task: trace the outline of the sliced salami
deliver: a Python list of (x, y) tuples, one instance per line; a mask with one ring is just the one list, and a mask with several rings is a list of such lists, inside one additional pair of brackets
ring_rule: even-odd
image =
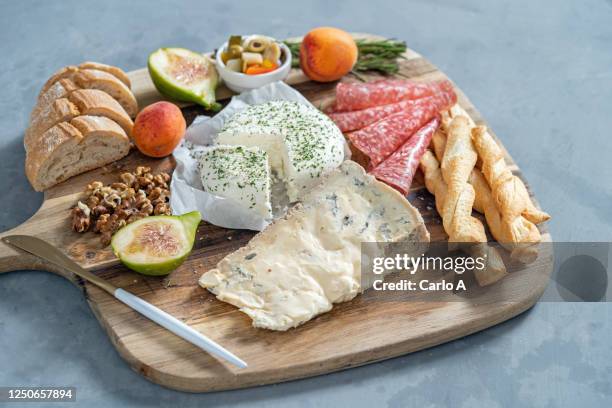
[(353, 149), (357, 151), (357, 156), (365, 156), (370, 164), (367, 164), (368, 168), (374, 168), (401, 146), (405, 141), (428, 122), (438, 115), (438, 108), (433, 104), (422, 104), (409, 111), (404, 111), (392, 114), (383, 119), (354, 132), (348, 133), (347, 137), (350, 142)]
[(435, 106), (437, 111), (446, 110), (456, 103), (457, 98), (452, 86), (449, 88), (443, 88), (430, 96), (414, 100), (406, 100), (391, 104), (373, 107), (357, 111), (333, 113), (328, 115), (336, 124), (342, 132), (354, 131), (365, 127), (392, 114), (403, 111), (409, 111), (415, 109), (419, 109), (426, 104), (431, 104)]
[(381, 181), (400, 191), (402, 194), (407, 195), (421, 158), (430, 144), (432, 138), (440, 123), (439, 116), (430, 121), (406, 141), (403, 145), (384, 161), (371, 171), (371, 174)]
[(398, 102), (404, 100), (412, 100), (430, 96), (438, 92), (443, 91), (452, 90), (452, 84), (448, 81), (440, 81), (424, 83), (405, 80), (382, 80), (368, 83), (339, 83), (336, 88), (336, 99), (334, 104), (331, 109), (334, 112), (342, 112), (360, 110), (376, 106), (386, 105)]

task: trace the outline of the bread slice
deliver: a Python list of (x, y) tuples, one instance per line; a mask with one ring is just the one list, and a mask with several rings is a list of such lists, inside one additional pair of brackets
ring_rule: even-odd
[(79, 110), (81, 115), (103, 116), (113, 120), (124, 129), (125, 133), (130, 137), (133, 126), (133, 122), (128, 114), (118, 102), (114, 98), (104, 91), (95, 89), (80, 89), (71, 93), (69, 99), (76, 105)]
[(39, 96), (46, 92), (54, 83), (61, 79), (68, 78), (72, 78), (73, 75), (81, 69), (91, 69), (104, 71), (114, 76), (122, 82), (129, 88), (131, 88), (131, 83), (129, 77), (124, 71), (117, 67), (95, 62), (87, 61), (77, 66), (72, 65), (64, 67), (55, 72), (45, 83), (42, 87)]
[(69, 121), (75, 117), (83, 115), (103, 116), (113, 120), (122, 127), (126, 134), (130, 136), (132, 131), (133, 123), (131, 119), (125, 111), (117, 101), (103, 91), (90, 89), (82, 89), (71, 92), (67, 97), (55, 99), (46, 110), (39, 110), (38, 114), (33, 116), (29, 126), (25, 133), (24, 141), (24, 145), (27, 151), (35, 144), (35, 140), (52, 127), (60, 122)]
[(62, 78), (53, 83), (45, 92), (39, 95), (37, 102), (30, 115), (30, 122), (33, 122), (39, 116), (43, 116), (47, 114), (55, 100), (66, 97), (75, 90), (79, 89), (77, 85), (70, 79), (66, 78)]
[(67, 66), (60, 69), (53, 74), (43, 85), (39, 93), (38, 99), (40, 99), (42, 95), (46, 93), (54, 84), (62, 79), (71, 79), (72, 77), (79, 69), (77, 66), (71, 66)]
[(122, 82), (129, 88), (131, 88), (131, 82), (127, 74), (121, 69), (117, 67), (96, 62), (86, 61), (79, 65), (79, 68), (84, 69), (92, 69), (106, 72), (113, 75)]
[(138, 111), (138, 105), (135, 97), (128, 87), (114, 76), (105, 71), (90, 69), (82, 69), (73, 75), (73, 79), (77, 86), (84, 89), (96, 89), (104, 91), (117, 100), (126, 111), (131, 118), (135, 117)]
[(61, 122), (46, 131), (27, 153), (26, 158), (26, 174), (31, 184), (36, 191), (42, 191), (73, 176), (115, 161), (127, 155), (130, 148), (130, 142), (123, 129), (112, 120), (104, 117), (90, 116), (79, 116), (68, 122)]
[(24, 145), (27, 151), (36, 138), (58, 123), (62, 122), (69, 121), (80, 114), (80, 112), (76, 105), (67, 98), (63, 97), (55, 100), (43, 111), (32, 117), (30, 124), (25, 133), (24, 140)]

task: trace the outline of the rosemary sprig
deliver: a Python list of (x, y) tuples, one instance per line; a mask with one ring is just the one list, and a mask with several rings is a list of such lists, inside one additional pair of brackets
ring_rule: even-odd
[[(356, 42), (359, 53), (358, 59), (353, 69), (354, 72), (377, 71), (387, 75), (397, 73), (399, 70), (398, 58), (403, 58), (402, 54), (406, 51), (406, 45), (404, 41), (390, 40), (372, 40), (358, 39)], [(292, 54), (292, 63), (293, 67), (299, 67), (299, 58), (300, 42), (285, 42)]]

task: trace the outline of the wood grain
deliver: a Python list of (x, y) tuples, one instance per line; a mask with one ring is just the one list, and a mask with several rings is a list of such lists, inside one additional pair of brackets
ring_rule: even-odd
[[(60, 274), (81, 286), (90, 306), (120, 354), (132, 368), (154, 382), (175, 389), (198, 392), (238, 388), (290, 380), (344, 369), (408, 353), (462, 337), (502, 322), (530, 308), (545, 290), (552, 267), (551, 247), (546, 245), (535, 264), (512, 273), (504, 280), (486, 289), (475, 289), (469, 298), (431, 301), (423, 297), (367, 292), (296, 329), (282, 333), (252, 328), (248, 317), (230, 305), (219, 301), (196, 284), (199, 276), (211, 268), (226, 254), (246, 244), (253, 235), (250, 231), (222, 229), (203, 222), (199, 227), (194, 250), (188, 261), (165, 278), (140, 276), (119, 265), (109, 249), (100, 245), (98, 236), (92, 233), (78, 234), (70, 231), (68, 214), (86, 185), (92, 180), (115, 181), (120, 172), (145, 164), (157, 170), (171, 170), (175, 164), (172, 158), (153, 160), (134, 152), (116, 164), (80, 175), (45, 192), (43, 205), (34, 216), (21, 225), (0, 235), (23, 234), (38, 236), (61, 248), (77, 262), (102, 277), (172, 314), (231, 350), (249, 363), (249, 368), (240, 370), (219, 361), (139, 315), (99, 289), (29, 255), (0, 244), (0, 272), (27, 269), (41, 269)], [(421, 176), (417, 175), (408, 199), (421, 211), (434, 241), (445, 241), (446, 237), (431, 195), (424, 189)], [(335, 84), (310, 83), (300, 70), (294, 70), (288, 80), (316, 106), (325, 107), (333, 100)], [(400, 76), (419, 80), (443, 79), (445, 75), (415, 52), (409, 51), (401, 62)], [(161, 99), (144, 69), (129, 73), (141, 107)], [(486, 123), (462, 92), (457, 88), (460, 103), (478, 124)], [(197, 113), (205, 113), (198, 107), (184, 107), (184, 112), (189, 123)], [(507, 161), (516, 175), (523, 176), (506, 151)], [(220, 87), (218, 94), (221, 100), (232, 95), (225, 87)], [(550, 241), (550, 235), (543, 229), (544, 241)], [(347, 76), (344, 81), (357, 81), (353, 76)]]

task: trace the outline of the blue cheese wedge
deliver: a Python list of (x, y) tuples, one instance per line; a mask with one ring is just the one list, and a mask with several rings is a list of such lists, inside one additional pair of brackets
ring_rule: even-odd
[(299, 325), (332, 308), (333, 304), (350, 300), (361, 291), (361, 243), (366, 242), (395, 242), (400, 240), (429, 241), (429, 235), (417, 210), (399, 193), (369, 175), (356, 162), (346, 161), (336, 170), (330, 173), (313, 189), (283, 218), (277, 220), (252, 239), (248, 245), (227, 256), (213, 269), (202, 275), (198, 283), (222, 300), (238, 307), (251, 318), (255, 327), (282, 331)]
[(268, 220), (272, 218), (272, 210), (270, 202), (270, 173), (267, 153), (263, 150), (255, 147), (216, 145), (204, 150), (201, 154), (198, 164), (203, 190), (215, 195), (232, 200), (247, 209)]
[(319, 182), (321, 176), (338, 167), (344, 159), (344, 138), (341, 132), (329, 118), (312, 106), (289, 101), (272, 101), (265, 103), (251, 106), (230, 118), (216, 138), (217, 144), (232, 145), (257, 146), (267, 151), (272, 170), (285, 184), (288, 196), (291, 202), (298, 201), (311, 188)]

